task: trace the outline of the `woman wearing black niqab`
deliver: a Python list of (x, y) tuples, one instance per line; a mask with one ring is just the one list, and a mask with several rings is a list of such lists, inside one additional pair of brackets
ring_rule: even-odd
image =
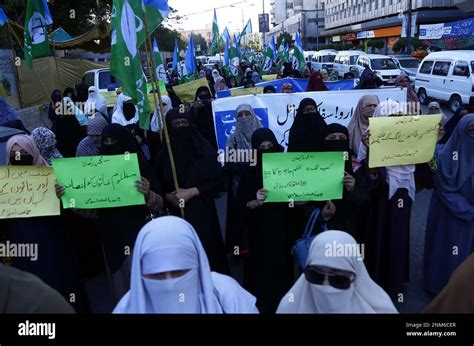
[(317, 109), (317, 103), (312, 99), (306, 98), (301, 101), (292, 126), (289, 135), (288, 152), (318, 152), (321, 148), (321, 133), (327, 125)]
[(328, 229), (334, 229), (344, 231), (352, 235), (356, 240), (360, 241), (367, 225), (367, 221), (370, 202), (371, 190), (366, 178), (367, 172), (365, 166), (361, 165), (355, 160), (356, 156), (350, 148), (350, 141), (348, 129), (340, 124), (335, 123), (328, 125), (322, 132), (321, 141), (321, 151), (328, 152), (346, 152), (345, 171), (343, 180), (344, 186), (342, 199), (332, 201), (336, 207), (336, 213), (327, 223)]
[(283, 152), (283, 147), (279, 145), (274, 134), (270, 129), (260, 128), (255, 131), (252, 136), (252, 148), (258, 152), (256, 166), (247, 166), (242, 172), (236, 195), (236, 209), (239, 229), (248, 240), (248, 248), (249, 252), (244, 274), (244, 286), (257, 297), (257, 307), (261, 313), (275, 313), (281, 299), (292, 285), (292, 263), (290, 253), (292, 244), (289, 237), (288, 208), (287, 203), (264, 203), (259, 197), (262, 193), (263, 184), (262, 173), (262, 154)]
[(175, 216), (180, 216), (180, 201), (184, 201), (184, 217), (194, 227), (200, 238), (209, 259), (211, 270), (225, 274), (229, 273), (228, 265), (214, 199), (219, 195), (220, 180), (222, 171), (215, 152), (211, 145), (201, 135), (194, 125), (190, 114), (186, 112), (182, 113), (176, 108), (169, 111), (166, 116), (166, 120), (170, 135), (172, 151), (177, 171), (177, 177), (180, 191), (176, 192), (174, 183), (169, 154), (166, 147), (161, 150), (157, 159), (157, 169), (170, 210)]
[[(141, 151), (138, 143), (130, 131), (121, 125), (115, 124), (111, 124), (104, 129), (102, 135), (102, 141), (100, 151), (101, 155), (121, 155), (125, 153), (137, 153), (140, 171), (142, 179), (142, 184), (149, 186), (148, 193), (143, 191), (143, 185), (136, 188), (145, 195), (146, 204), (144, 205), (98, 209), (99, 222), (106, 260), (110, 270), (113, 274), (120, 273), (114, 277), (115, 290), (118, 298), (128, 290), (129, 278), (129, 271), (127, 257), (124, 249), (133, 249), (136, 238), (140, 230), (149, 219), (151, 213), (156, 214), (163, 205), (163, 201), (159, 195), (159, 188), (154, 174), (146, 159)], [(117, 284), (118, 280), (121, 284)]]
[(200, 133), (211, 145), (217, 152), (217, 142), (214, 127), (214, 122), (212, 108), (212, 96), (210, 91), (207, 87), (203, 86), (197, 89), (195, 96), (195, 102), (192, 108), (191, 112), (193, 116), (193, 119), (197, 129)]

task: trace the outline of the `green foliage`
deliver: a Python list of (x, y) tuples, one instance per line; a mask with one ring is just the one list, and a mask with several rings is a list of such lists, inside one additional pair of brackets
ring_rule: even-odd
[[(399, 38), (395, 44), (394, 45), (392, 49), (395, 52), (399, 52), (403, 50), (407, 47), (407, 42), (406, 38)], [(427, 47), (423, 41), (418, 39), (419, 38), (411, 38), (410, 42), (413, 49), (415, 50), (419, 49), (426, 50)]]
[(194, 36), (194, 40), (195, 48), (199, 45), (201, 49), (200, 54), (203, 54), (201, 55), (207, 54), (208, 50), (208, 44), (206, 40), (201, 34), (198, 34)]
[(286, 32), (283, 32), (279, 34), (276, 40), (276, 47), (277, 51), (283, 41), (284, 39), (286, 45), (287, 42), (290, 47), (292, 41), (292, 37), (290, 33)]
[(174, 52), (173, 51), (176, 37), (178, 40), (178, 46), (180, 50), (186, 49), (187, 43), (182, 39), (180, 34), (178, 31), (161, 26), (160, 25), (154, 33), (154, 37), (156, 38), (160, 51)]

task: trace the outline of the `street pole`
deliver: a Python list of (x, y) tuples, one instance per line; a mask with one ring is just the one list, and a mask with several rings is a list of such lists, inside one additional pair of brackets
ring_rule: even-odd
[(411, 43), (411, 39), (412, 33), (411, 34), (412, 22), (412, 0), (408, 0), (407, 22), (406, 29), (407, 50), (407, 54), (410, 55), (411, 55), (412, 51)]
[(316, 28), (317, 44), (316, 42), (317, 51), (319, 51), (319, 6), (320, 2), (321, 1), (317, 0), (316, 17)]
[[(266, 41), (266, 34), (265, 29), (264, 27), (263, 34), (263, 40), (262, 49), (263, 53), (265, 51)], [(265, 22), (265, 26), (266, 28), (265, 6), (265, 0), (262, 0), (263, 15)]]

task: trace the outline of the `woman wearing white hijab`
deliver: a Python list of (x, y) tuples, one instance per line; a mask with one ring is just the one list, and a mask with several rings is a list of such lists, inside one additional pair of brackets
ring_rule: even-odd
[[(352, 236), (342, 231), (325, 231), (316, 236), (311, 245), (306, 266), (304, 272), (280, 303), (277, 313), (398, 313), (389, 297), (370, 277), (364, 264), (362, 251), (358, 251), (358, 245)], [(346, 249), (345, 253), (339, 255), (338, 248)]]
[(85, 112), (87, 116), (91, 116), (95, 114), (95, 112), (99, 112), (100, 113), (105, 117), (107, 117), (107, 104), (105, 98), (101, 95), (99, 93), (97, 88), (93, 86), (91, 86), (88, 90), (88, 98), (85, 105)]
[[(158, 111), (155, 110), (154, 114), (152, 118), (150, 128), (152, 132), (159, 132), (163, 127), (163, 119), (164, 121), (166, 115), (172, 108), (172, 102), (171, 100), (168, 96), (164, 95), (160, 97), (163, 105), (164, 113), (163, 117), (160, 119), (158, 119)], [(158, 108), (161, 112), (160, 108), (158, 106)]]
[(112, 124), (116, 123), (123, 126), (132, 125), (136, 124), (139, 120), (138, 111), (132, 101), (132, 98), (122, 93), (117, 97), (117, 105), (116, 109), (113, 114), (111, 122)]
[(221, 77), (219, 71), (217, 69), (213, 69), (212, 72), (212, 76), (214, 80), (215, 83), (216, 81), (216, 79), (220, 77)]
[[(416, 165), (404, 165), (369, 169), (369, 183), (373, 188), (373, 197), (371, 203), (368, 230), (363, 241), (367, 246), (366, 263), (369, 271), (376, 282), (382, 286), (393, 299), (403, 291), (403, 284), (409, 281), (410, 225), (411, 211), (416, 192), (415, 175)], [(405, 114), (403, 107), (400, 103), (390, 99), (380, 103), (375, 110), (374, 117), (401, 116)], [(366, 145), (360, 146), (358, 160), (365, 160), (367, 155), (367, 148), (368, 140), (364, 139)]]
[(121, 300), (114, 310), (114, 313), (259, 313), (255, 306), (256, 300), (252, 295), (239, 286), (237, 282), (230, 277), (210, 271), (209, 262), (198, 236), (191, 225), (184, 220), (176, 217), (168, 216), (153, 220), (143, 227), (138, 236), (133, 253), (130, 290)]

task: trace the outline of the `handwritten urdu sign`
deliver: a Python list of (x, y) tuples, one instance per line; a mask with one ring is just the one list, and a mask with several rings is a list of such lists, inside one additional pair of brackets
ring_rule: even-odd
[(65, 192), (62, 198), (64, 208), (90, 209), (101, 208), (106, 208), (145, 204), (144, 197), (135, 187), (135, 182), (140, 180), (140, 174), (137, 156), (136, 154), (123, 154), (125, 155), (84, 157), (77, 158), (57, 159), (52, 161), (57, 178), (59, 184), (65, 188)]
[(52, 167), (20, 166), (0, 166), (0, 219), (17, 218), (25, 218), (43, 216), (52, 216), (60, 214), (60, 204), (55, 193), (55, 176)]
[(272, 153), (263, 155), (263, 183), (264, 187), (268, 192), (266, 202), (284, 202), (321, 201), (341, 199), (343, 191), (344, 161), (344, 152), (324, 152), (322, 153)]
[(429, 162), (433, 157), (441, 120), (441, 115), (425, 115), (421, 116), (407, 116), (395, 117), (369, 118), (370, 128), (370, 143), (369, 168), (416, 164)]

